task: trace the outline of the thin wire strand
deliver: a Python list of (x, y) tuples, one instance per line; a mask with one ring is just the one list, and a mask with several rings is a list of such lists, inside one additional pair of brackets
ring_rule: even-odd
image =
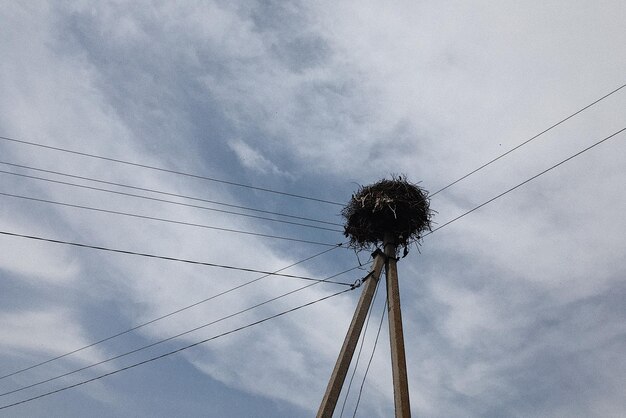
[(364, 330), (362, 335), (359, 349), (355, 363), (349, 382), (344, 399), (343, 398), (342, 406), (340, 414), (340, 418), (344, 416), (343, 415), (352, 384), (358, 367), (362, 352), (371, 316), (373, 309), (377, 296), (380, 284), (380, 280), (376, 283), (376, 287), (372, 302), (369, 306), (365, 325)]
[(371, 354), (363, 377), (360, 387), (358, 396), (353, 415), (353, 418), (355, 418), (357, 413), (361, 398), (365, 382), (374, 356), (379, 338), (382, 327), (383, 321), (387, 311), (388, 301), (386, 298), (378, 329)]
[(270, 218), (262, 216), (247, 214), (220, 209), (212, 208), (205, 206), (189, 204), (163, 199), (130, 193), (107, 189), (67, 182), (40, 177), (0, 170), (0, 173), (20, 177), (64, 185), (96, 191), (136, 198), (164, 203), (210, 211), (251, 218), (264, 220), (315, 229), (336, 232), (343, 232), (343, 230), (325, 227), (278, 219)]
[(244, 188), (286, 196), (294, 198), (302, 199), (335, 205), (344, 206), (344, 204), (337, 202), (291, 193), (230, 181), (170, 169), (119, 159), (97, 155), (59, 147), (52, 146), (34, 142), (4, 136), (0, 136), (0, 139), (16, 143), (38, 147), (66, 153), (92, 158), (151, 170), (193, 178)]
[(146, 192), (196, 201), (227, 207), (267, 214), (294, 219), (303, 220), (318, 223), (337, 226), (344, 226), (338, 223), (321, 220), (266, 210), (238, 205), (207, 199), (191, 196), (176, 193), (166, 192), (161, 190), (136, 186), (89, 177), (71, 174), (58, 171), (50, 170), (19, 164), (12, 163), (5, 161), (0, 161), (0, 164), (23, 169), (61, 176), (82, 180), (119, 187)]
[(92, 382), (136, 367), (154, 361), (158, 360), (200, 345), (251, 327), (279, 317), (303, 308), (340, 295), (353, 290), (352, 287), (338, 292), (295, 307), (267, 317), (262, 319), (231, 330), (216, 335), (165, 353), (119, 369), (73, 384), (26, 399), (6, 405), (0, 406), (0, 410), (6, 409), (38, 399)]
[(600, 140), (554, 165), (518, 184), (479, 205), (432, 230), (422, 236), (422, 238), (427, 236), (462, 218), (473, 212), (494, 201), (546, 173), (573, 159), (574, 158), (614, 137), (626, 130), (626, 128), (623, 128), (618, 131)]
[(431, 197), (436, 195), (479, 171), (483, 169), (507, 155), (527, 144), (551, 130), (586, 110), (605, 99), (617, 92), (626, 86), (626, 84), (624, 84), (582, 108), (568, 116), (532, 137), (511, 149), (507, 151), (470, 172), (454, 181), (453, 182), (429, 195)]
[(338, 244), (327, 243), (309, 240), (258, 233), (248, 231), (225, 228), (195, 223), (180, 221), (125, 212), (72, 204), (45, 199), (36, 198), (27, 196), (11, 194), (11, 193), (0, 192), (0, 195), (10, 197), (43, 203), (92, 211), (130, 217), (187, 226), (214, 230), (232, 233), (242, 234), (288, 241), (297, 242), (323, 246), (330, 246), (334, 247)]
[(211, 267), (226, 269), (249, 272), (259, 273), (268, 275), (305, 280), (322, 282), (348, 286), (353, 285), (349, 283), (313, 278), (305, 276), (276, 273), (268, 271), (227, 265), (199, 261), (152, 254), (92, 245), (37, 236), (16, 233), (0, 230), (0, 234), (3, 235), (28, 239), (52, 243), (79, 247), (84, 248), (123, 254), (164, 260)]
[[(0, 397), (16, 393), (28, 389), (89, 369), (127, 356), (156, 346), (189, 334), (234, 317), (262, 306), (319, 284), (321, 282), (316, 282), (301, 287), (282, 294), (251, 306), (202, 325), (194, 328), (140, 347), (89, 365), (49, 378), (9, 391), (0, 394)], [(328, 278), (332, 278), (358, 268), (356, 267), (351, 269), (334, 275)], [(348, 290), (351, 290), (355, 287), (352, 287)]]
[[(497, 199), (529, 182), (551, 170), (559, 166), (581, 154), (598, 145), (618, 134), (626, 130), (625, 128), (597, 142), (575, 154), (560, 162), (543, 171), (521, 183), (515, 186), (487, 201), (465, 213), (440, 226), (427, 234), (428, 235), (444, 227), (457, 220)], [(595, 104), (601, 100), (609, 96), (622, 88), (626, 85), (622, 86), (575, 113), (566, 118), (537, 135), (505, 153), (475, 170), (460, 178), (454, 182), (430, 195), (432, 196), (448, 188), (478, 171), (490, 164), (510, 153), (546, 132), (564, 122), (579, 113)], [(46, 396), (50, 394), (58, 392), (107, 376), (129, 368), (135, 367), (140, 364), (143, 364), (149, 361), (155, 360), (164, 356), (163, 354), (162, 356), (144, 361), (144, 362), (129, 366), (126, 368), (103, 375), (83, 382), (51, 392), (26, 400), (13, 404), (1, 407), (0, 409), (3, 409)], [(380, 331), (380, 326), (379, 329), (373, 351), (366, 371), (357, 402), (357, 409), (358, 407), (358, 402), (360, 401), (361, 393), (367, 372), (371, 363)], [(346, 290), (316, 301), (317, 302), (345, 292), (351, 289)], [(0, 137), (0, 139), (14, 140), (16, 142), (25, 142), (12, 139), (13, 138)], [(244, 328), (239, 328), (239, 329), (231, 331), (225, 334), (219, 335), (222, 336)], [(13, 374), (1, 377), (0, 379), (6, 377), (13, 375)], [(277, 316), (275, 316), (264, 319), (266, 320), (270, 319)], [(280, 315), (289, 312), (288, 310), (283, 313), (277, 315)], [(202, 342), (191, 345), (193, 346), (207, 341)], [(188, 346), (183, 348), (184, 349), (189, 348), (192, 346)], [(257, 323), (249, 324), (250, 327)], [(220, 336), (212, 337), (213, 340)], [(310, 305), (308, 304), (295, 309)], [(39, 145), (41, 144), (31, 144), (29, 145)], [(176, 350), (176, 352), (180, 351), (183, 349)], [(15, 374), (21, 372), (20, 371), (13, 373)], [(382, 316), (381, 318), (381, 327), (382, 325)], [(47, 145), (43, 147), (49, 148)], [(144, 255), (148, 256), (152, 257), (152, 255)], [(146, 168), (152, 168), (151, 166)], [(269, 189), (264, 191), (270, 191)], [(12, 197), (18, 197), (17, 195)], [(299, 195), (294, 197), (300, 197)], [(333, 201), (328, 203), (334, 203)], [(182, 259), (177, 261), (183, 261)], [(48, 361), (46, 362), (52, 361), (52, 359)], [(355, 416), (356, 414), (356, 408), (355, 410)], [(59, 357), (64, 357), (65, 355)], [(36, 367), (36, 365), (31, 367)], [(27, 370), (25, 369), (21, 371)]]
[[(0, 380), (7, 378), (68, 356), (129, 333), (146, 326), (202, 304), (219, 297), (264, 279), (270, 276), (270, 274), (267, 274), (243, 283), (234, 287), (211, 296), (158, 317), (125, 330), (104, 338), (66, 353), (32, 365), (2, 376), (0, 376)], [(327, 249), (275, 271), (272, 274), (275, 274), (330, 252), (339, 247), (338, 245), (336, 248)]]

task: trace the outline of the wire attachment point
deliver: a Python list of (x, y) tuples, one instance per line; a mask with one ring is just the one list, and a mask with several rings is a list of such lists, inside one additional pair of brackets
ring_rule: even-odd
[(359, 287), (367, 280), (371, 277), (372, 277), (373, 272), (371, 272), (362, 278), (356, 280), (351, 286), (351, 290), (353, 290)]

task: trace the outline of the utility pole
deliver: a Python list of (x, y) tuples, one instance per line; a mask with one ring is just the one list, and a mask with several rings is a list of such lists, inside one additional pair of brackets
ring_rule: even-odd
[(347, 333), (330, 379), (324, 396), (317, 414), (317, 418), (332, 418), (333, 413), (335, 408), (342, 388), (360, 335), (367, 315), (368, 310), (372, 302), (373, 296), (383, 267), (385, 263), (385, 256), (380, 250), (374, 253), (375, 260), (372, 268), (365, 283), (351, 323)]
[(344, 382), (375, 291), (383, 266), (385, 267), (387, 289), (389, 329), (391, 345), (392, 373), (393, 377), (395, 413), (396, 418), (411, 418), (407, 375), (398, 281), (396, 252), (397, 248), (394, 237), (388, 233), (385, 238), (384, 253), (379, 250), (374, 253), (374, 264), (366, 281), (354, 314), (318, 412), (316, 418), (332, 418)]
[(389, 333), (390, 337), (393, 384), (394, 388), (394, 401), (396, 418), (410, 418), (411, 414), (408, 387), (408, 383), (405, 353), (399, 289), (397, 269), (397, 257), (396, 259), (397, 247), (393, 237), (387, 234), (385, 240), (386, 270), (386, 278), (388, 306)]
[(411, 243), (419, 242), (424, 231), (431, 230), (431, 211), (429, 205), (428, 193), (417, 185), (409, 182), (403, 176), (393, 176), (390, 180), (385, 179), (368, 186), (362, 186), (342, 211), (342, 215), (346, 220), (343, 233), (350, 238), (350, 245), (359, 250), (377, 248), (373, 254), (374, 264), (365, 284), (318, 412), (317, 418), (332, 418), (333, 413), (342, 388), (374, 294), (383, 266), (386, 272), (386, 283), (395, 413), (396, 418), (411, 418), (406, 361), (397, 268), (397, 252), (399, 246), (404, 246), (405, 252)]

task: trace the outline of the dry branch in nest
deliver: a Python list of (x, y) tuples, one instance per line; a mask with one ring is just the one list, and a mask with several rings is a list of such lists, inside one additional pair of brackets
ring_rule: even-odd
[(384, 179), (371, 185), (361, 187), (342, 211), (342, 215), (345, 219), (344, 233), (350, 240), (350, 246), (357, 250), (366, 249), (371, 249), (382, 244), (385, 234), (391, 234), (395, 239), (397, 245), (406, 247), (414, 242), (418, 242), (423, 232), (431, 229), (431, 219), (432, 213), (429, 206), (428, 193), (415, 184), (408, 182), (405, 176), (393, 176), (390, 180)]

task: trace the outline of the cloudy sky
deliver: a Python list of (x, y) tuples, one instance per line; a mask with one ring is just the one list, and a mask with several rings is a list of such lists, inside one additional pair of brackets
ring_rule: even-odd
[[(4, 376), (98, 341), (260, 277), (254, 273), (93, 250), (5, 235), (15, 233), (130, 251), (268, 271), (284, 268), (342, 243), (339, 211), (357, 187), (399, 172), (431, 191), (436, 191), (626, 83), (626, 4), (622, 1), (509, 1), (285, 2), (266, 1), (124, 2), (0, 2), (0, 136), (339, 203), (308, 200), (0, 139), (0, 375)], [(412, 412), (423, 417), (617, 417), (626, 415), (626, 306), (625, 218), (626, 136), (624, 132), (429, 236), (399, 264)], [(0, 417), (174, 417), (310, 417), (316, 413), (357, 299), (358, 289), (159, 360), (1, 411)], [(34, 387), (18, 390), (206, 324), (315, 282), (285, 277), (268, 277), (159, 321), (61, 359), (0, 379), (0, 408), (72, 385), (217, 335), (346, 289), (339, 284), (318, 284), (159, 345)], [(626, 126), (626, 87), (484, 169), (431, 198), (439, 226)], [(387, 327), (384, 323), (358, 408), (360, 417), (388, 417), (394, 415)], [(358, 266), (333, 280), (350, 283), (366, 273), (369, 254), (337, 248), (282, 272), (321, 279)], [(383, 289), (374, 304), (361, 358), (342, 416), (352, 416), (383, 308)], [(47, 203), (43, 200), (170, 220), (174, 223)], [(219, 212), (206, 207), (313, 225), (321, 229)], [(58, 181), (152, 197), (157, 201), (62, 184)], [(299, 239), (294, 241), (215, 230), (200, 225)], [(260, 210), (313, 219), (305, 220), (264, 213)], [(162, 192), (124, 188), (103, 181)], [(258, 210), (237, 209), (206, 200)]]

